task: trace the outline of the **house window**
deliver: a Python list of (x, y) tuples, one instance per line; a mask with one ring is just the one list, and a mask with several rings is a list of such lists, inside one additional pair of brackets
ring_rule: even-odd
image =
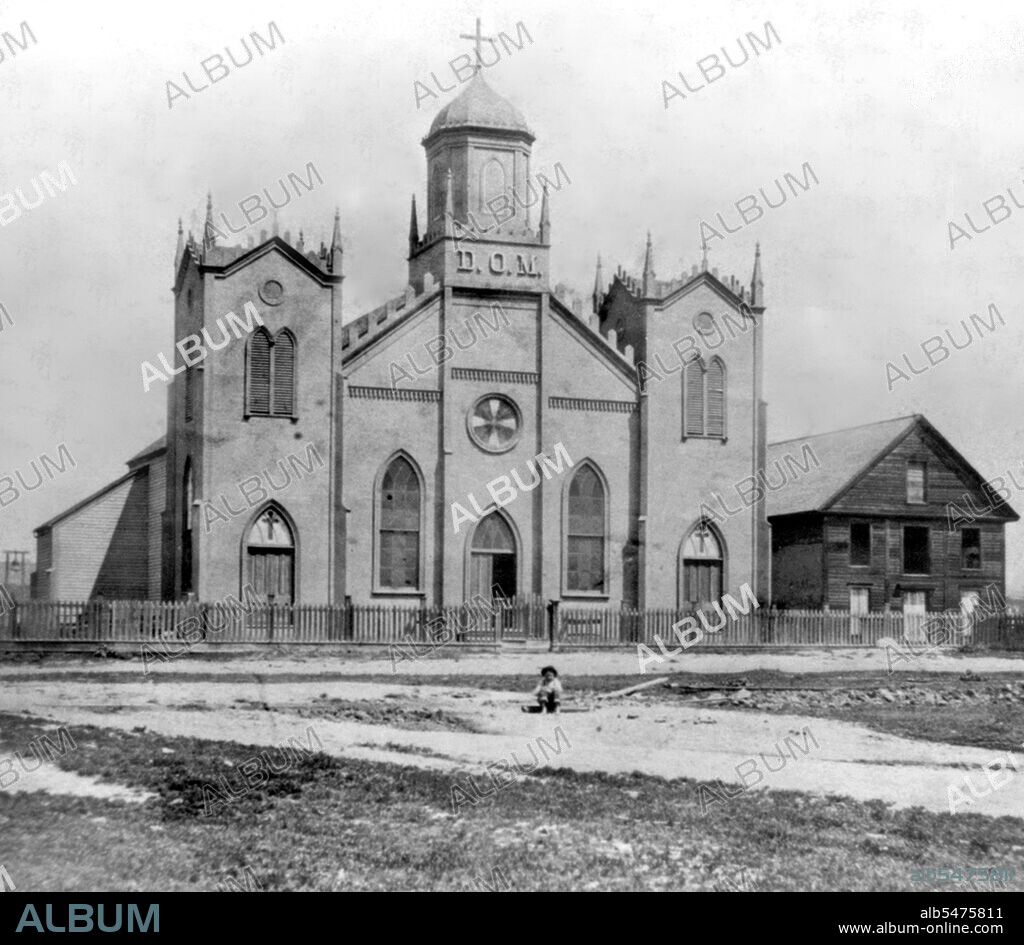
[(870, 556), (871, 531), (869, 523), (850, 523), (850, 566), (870, 566)]
[(295, 417), (295, 384), (296, 374), (295, 339), (288, 330), (282, 329), (273, 338), (265, 328), (259, 328), (251, 337), (248, 348), (246, 387), (246, 415), (253, 416)]
[(960, 615), (959, 628), (966, 638), (970, 636), (979, 617), (976, 611), (981, 603), (980, 592), (976, 590), (962, 589), (960, 596)]
[(919, 526), (905, 526), (903, 530), (903, 572), (909, 574), (930, 574), (930, 566), (929, 528)]
[(726, 383), (724, 363), (716, 355), (706, 368), (701, 358), (697, 357), (686, 365), (683, 372), (683, 437), (692, 436), (725, 438), (726, 400)]
[(568, 494), (567, 561), (567, 587), (568, 591), (603, 593), (606, 588), (605, 561), (605, 543), (606, 499), (604, 486), (598, 474), (590, 464), (583, 464), (570, 482)]
[(926, 500), (926, 488), (925, 484), (926, 466), (924, 462), (910, 461), (907, 466), (906, 479), (907, 504), (924, 504)]
[(968, 570), (976, 570), (981, 568), (981, 530), (977, 528), (966, 528), (962, 530), (961, 568)]
[(420, 582), (420, 548), (421, 492), (419, 478), (411, 463), (400, 455), (391, 462), (381, 482), (379, 501), (379, 584), (382, 588), (397, 589), (418, 589)]
[(850, 587), (850, 612), (852, 616), (863, 615), (869, 613), (870, 591), (869, 587)]

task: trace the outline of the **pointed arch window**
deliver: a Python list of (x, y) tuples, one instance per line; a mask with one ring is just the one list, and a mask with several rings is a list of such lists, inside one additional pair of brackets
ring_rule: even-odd
[(246, 411), (247, 415), (268, 415), (270, 410), (270, 360), (271, 338), (269, 332), (262, 328), (254, 332), (249, 342), (248, 358)]
[(706, 382), (706, 435), (713, 437), (725, 437), (725, 369), (724, 364), (718, 356), (711, 358), (705, 378)]
[(378, 585), (381, 589), (416, 590), (420, 589), (420, 561), (422, 506), (422, 490), (419, 477), (411, 462), (403, 456), (398, 456), (388, 466), (380, 482), (378, 502)]
[(481, 180), (480, 195), (478, 211), (483, 212), (488, 209), (490, 203), (506, 193), (508, 187), (506, 169), (498, 157), (491, 157), (484, 165), (481, 171)]
[(694, 436), (718, 438), (726, 438), (726, 374), (724, 362), (715, 355), (706, 367), (700, 356), (687, 363), (683, 373), (683, 438)]
[(185, 382), (184, 401), (184, 418), (186, 422), (192, 421), (194, 416), (195, 378), (195, 368), (189, 365), (186, 369), (184, 377)]
[(281, 329), (273, 338), (265, 328), (260, 328), (251, 336), (248, 347), (246, 386), (246, 416), (256, 416), (295, 417), (296, 348), (294, 336), (286, 329)]
[(272, 393), (271, 413), (276, 416), (293, 416), (295, 411), (295, 340), (289, 331), (282, 329), (275, 336), (271, 352), (271, 371)]
[(704, 399), (705, 369), (702, 359), (698, 357), (688, 362), (684, 371), (683, 409), (684, 425), (683, 436), (702, 436), (704, 432)]
[(582, 464), (568, 485), (566, 516), (566, 592), (602, 594), (607, 592), (607, 498), (605, 485), (598, 471), (589, 462)]

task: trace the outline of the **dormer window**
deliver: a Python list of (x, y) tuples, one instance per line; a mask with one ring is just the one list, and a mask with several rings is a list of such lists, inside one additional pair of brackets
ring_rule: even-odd
[(918, 461), (911, 461), (907, 463), (906, 480), (906, 500), (908, 504), (924, 504), (926, 500), (926, 463)]

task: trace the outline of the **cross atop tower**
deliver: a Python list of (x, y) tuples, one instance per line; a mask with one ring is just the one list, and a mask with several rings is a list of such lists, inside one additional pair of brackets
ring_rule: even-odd
[(473, 40), (476, 48), (476, 65), (473, 73), (479, 72), (482, 67), (481, 50), (482, 42), (485, 41), (495, 43), (494, 38), (483, 36), (481, 32), (481, 21), (479, 17), (476, 20), (476, 30), (475, 34), (460, 34), (460, 38)]

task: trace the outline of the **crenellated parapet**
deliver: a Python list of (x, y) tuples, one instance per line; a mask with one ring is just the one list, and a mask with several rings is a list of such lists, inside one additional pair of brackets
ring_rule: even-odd
[(341, 348), (343, 355), (347, 355), (369, 342), (391, 327), (398, 321), (430, 298), (439, 294), (441, 287), (429, 272), (424, 274), (418, 286), (408, 285), (404, 293), (388, 301), (382, 305), (344, 325), (341, 331)]
[(553, 295), (565, 307), (571, 311), (581, 324), (587, 327), (592, 334), (631, 366), (635, 363), (634, 347), (630, 344), (623, 344), (621, 339), (618, 339), (614, 328), (607, 333), (601, 330), (599, 317), (591, 309), (590, 301), (568, 287), (562, 282), (554, 287)]

